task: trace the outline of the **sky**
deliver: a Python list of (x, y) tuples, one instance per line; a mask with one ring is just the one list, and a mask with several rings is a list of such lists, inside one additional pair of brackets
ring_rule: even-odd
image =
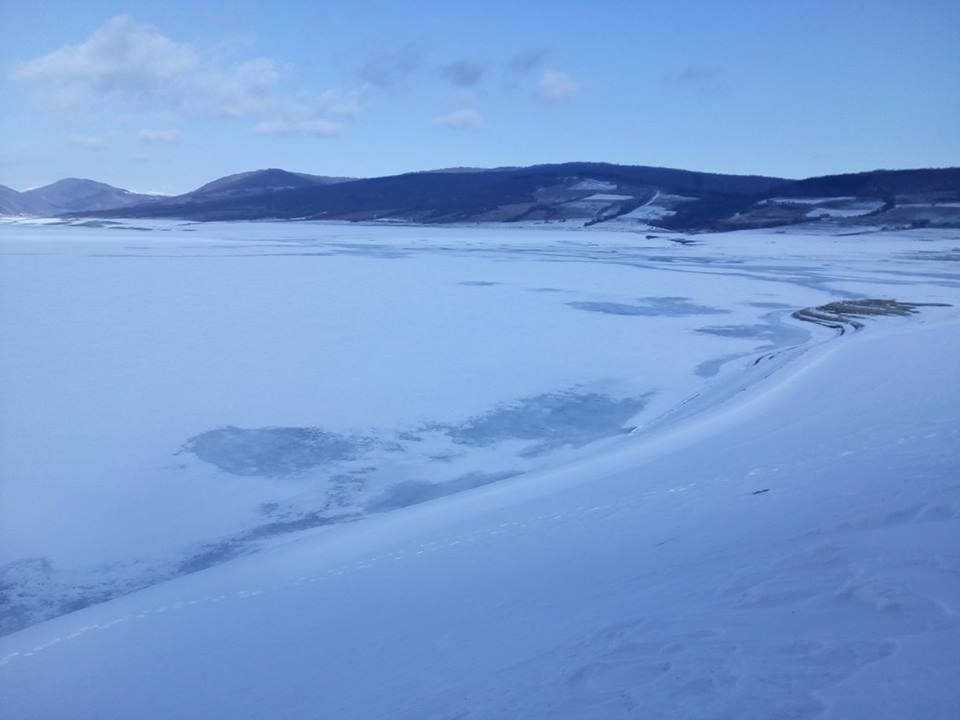
[(22, 191), (64, 177), (89, 177), (140, 192), (178, 193), (227, 174), (271, 166), (315, 174), (365, 177), (452, 166), (486, 167), (589, 160), (722, 172), (798, 177), (873, 169), (960, 166), (960, 3), (955, 0), (792, 0), (699, 0), (528, 0), (424, 1), (174, 0), (135, 2), (34, 0), (0, 5), (0, 183)]

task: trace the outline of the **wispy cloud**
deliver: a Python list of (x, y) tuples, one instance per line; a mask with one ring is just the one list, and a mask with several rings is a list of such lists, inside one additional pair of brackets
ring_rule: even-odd
[(256, 134), (266, 135), (312, 137), (331, 137), (339, 134), (343, 128), (340, 124), (323, 118), (306, 118), (304, 119), (287, 119), (263, 121), (255, 125), (253, 129)]
[(667, 80), (674, 83), (682, 85), (703, 85), (713, 82), (721, 76), (723, 71), (719, 67), (705, 66), (687, 66), (678, 71), (667, 76)]
[(442, 69), (442, 74), (448, 81), (457, 86), (465, 88), (469, 88), (474, 87), (480, 83), (484, 76), (487, 69), (485, 65), (478, 62), (467, 60), (460, 60), (447, 64)]
[(284, 65), (267, 58), (255, 58), (231, 67), (211, 69), (196, 78), (197, 90), (212, 100), (214, 112), (226, 118), (243, 118), (269, 111), (286, 100), (279, 90), (280, 82), (287, 69)]
[(420, 47), (414, 43), (408, 43), (395, 49), (377, 53), (369, 57), (357, 73), (364, 82), (379, 88), (390, 88), (403, 85), (412, 73), (419, 69), (423, 61), (423, 53)]
[(508, 69), (515, 73), (524, 74), (529, 73), (541, 64), (547, 52), (542, 49), (529, 49), (516, 54), (509, 59), (508, 64)]
[(538, 95), (541, 100), (553, 103), (569, 101), (579, 93), (580, 84), (573, 76), (565, 72), (547, 69), (541, 73), (538, 83)]
[(86, 150), (97, 151), (101, 151), (107, 149), (107, 142), (103, 137), (90, 135), (73, 135), (70, 139), (71, 143)]
[(476, 129), (484, 127), (485, 121), (481, 113), (476, 108), (462, 108), (440, 116), (434, 119), (433, 124), (438, 127), (457, 129)]
[(254, 132), (263, 135), (329, 137), (337, 135), (343, 130), (344, 122), (352, 120), (359, 116), (365, 108), (365, 89), (343, 91), (330, 89), (312, 98), (307, 102), (292, 101), (276, 108), (253, 127)]
[(366, 106), (367, 88), (360, 88), (344, 91), (330, 88), (311, 100), (309, 104), (314, 111), (346, 119), (353, 119), (359, 116), (364, 110)]
[(149, 129), (143, 129), (138, 134), (140, 141), (150, 144), (178, 144), (182, 142), (183, 137), (181, 131), (174, 129), (167, 130)]

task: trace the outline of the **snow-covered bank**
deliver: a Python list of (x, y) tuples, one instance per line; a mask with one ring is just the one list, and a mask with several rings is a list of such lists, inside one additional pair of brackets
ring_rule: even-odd
[(960, 699), (955, 680), (960, 642), (960, 379), (954, 363), (960, 351), (960, 325), (954, 320), (895, 321), (824, 347), (791, 370), (758, 385), (692, 430), (676, 427), (669, 438), (639, 440), (591, 461), (407, 508), (365, 523), (326, 528), (272, 550), (39, 625), (0, 640), (0, 693), (12, 718), (170, 717), (533, 718), (953, 718)]

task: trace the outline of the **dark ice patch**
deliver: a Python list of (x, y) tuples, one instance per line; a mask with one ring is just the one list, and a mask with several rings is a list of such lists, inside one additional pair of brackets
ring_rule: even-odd
[(421, 481), (409, 481), (398, 483), (390, 487), (381, 495), (370, 503), (365, 510), (369, 512), (385, 512), (429, 501), (441, 497), (483, 486), (519, 475), (519, 471), (504, 471), (496, 473), (469, 473), (453, 480), (441, 483), (433, 483)]
[(502, 283), (492, 281), (476, 280), (467, 280), (458, 282), (457, 284), (462, 286), (479, 287), (487, 287), (499, 285)]
[(741, 353), (725, 355), (699, 363), (695, 369), (695, 373), (698, 377), (709, 378), (716, 376), (724, 365), (735, 360), (745, 357), (747, 354)]
[[(320, 510), (302, 512), (268, 513), (270, 520), (242, 532), (215, 542), (203, 544), (178, 563), (173, 573), (174, 577), (207, 569), (245, 555), (249, 555), (259, 551), (259, 541), (325, 526), (357, 520), (361, 516), (356, 512), (330, 514)], [(324, 510), (330, 510), (329, 504)]]
[(366, 481), (362, 477), (367, 471), (352, 471), (348, 474), (341, 474), (333, 476), (330, 480), (330, 486), (326, 493), (327, 508), (346, 508), (354, 505), (357, 496), (366, 485)]
[(189, 439), (182, 448), (188, 452), (228, 473), (244, 476), (271, 476), (288, 474), (326, 464), (351, 459), (356, 450), (365, 440), (326, 432), (317, 428), (291, 427), (270, 427), (249, 429), (228, 426), (206, 432)]
[(306, 512), (294, 517), (279, 519), (257, 526), (242, 534), (239, 539), (247, 541), (252, 540), (259, 540), (341, 522), (343, 518), (326, 516), (316, 512)]
[(568, 303), (569, 306), (577, 309), (608, 314), (629, 316), (638, 315), (651, 315), (638, 306), (617, 303), (584, 301), (582, 302), (574, 302)]
[(73, 227), (98, 228), (109, 228), (118, 225), (119, 223), (115, 221), (103, 220), (88, 220), (78, 221), (60, 220), (49, 223), (52, 225), (69, 225)]
[(912, 259), (955, 262), (960, 260), (960, 248), (953, 248), (949, 250), (939, 251), (923, 251), (913, 254), (906, 254), (902, 256), (908, 259)]
[(236, 539), (228, 539), (221, 541), (204, 545), (191, 555), (180, 562), (174, 572), (174, 577), (198, 572), (232, 560), (250, 551), (247, 545)]
[(639, 298), (637, 304), (629, 304), (605, 302), (581, 301), (567, 303), (570, 307), (587, 311), (626, 316), (653, 316), (678, 317), (693, 315), (720, 314), (728, 314), (730, 310), (692, 303), (688, 297), (666, 296), (664, 297), (653, 297)]
[(776, 313), (771, 313), (764, 318), (768, 321), (762, 324), (715, 326), (699, 328), (695, 332), (720, 337), (750, 339), (766, 341), (769, 347), (777, 347), (800, 344), (810, 339), (810, 333), (802, 328), (782, 323)]
[(462, 425), (441, 427), (455, 443), (473, 446), (487, 446), (509, 440), (537, 441), (536, 445), (522, 454), (534, 455), (565, 445), (578, 447), (603, 438), (623, 433), (633, 429), (625, 425), (648, 403), (649, 395), (619, 399), (597, 393), (560, 392), (526, 398), (472, 418)]
[(755, 339), (765, 339), (773, 341), (778, 337), (779, 333), (778, 328), (768, 325), (757, 324), (755, 325), (738, 325), (706, 327), (697, 329), (696, 332), (703, 334), (707, 334), (721, 337)]
[(745, 304), (752, 307), (764, 309), (788, 309), (792, 307), (791, 305), (777, 302), (750, 302)]

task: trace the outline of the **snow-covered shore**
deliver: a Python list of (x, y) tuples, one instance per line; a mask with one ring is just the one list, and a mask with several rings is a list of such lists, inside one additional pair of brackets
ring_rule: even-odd
[(710, 717), (951, 718), (960, 700), (954, 677), (960, 640), (960, 450), (960, 380), (953, 362), (960, 352), (960, 324), (914, 317), (831, 343), (698, 420), (582, 463), (406, 508), (366, 523), (328, 528), (266, 552), (57, 619), (0, 640), (0, 688), (11, 717), (54, 718), (155, 717), (547, 718)]

